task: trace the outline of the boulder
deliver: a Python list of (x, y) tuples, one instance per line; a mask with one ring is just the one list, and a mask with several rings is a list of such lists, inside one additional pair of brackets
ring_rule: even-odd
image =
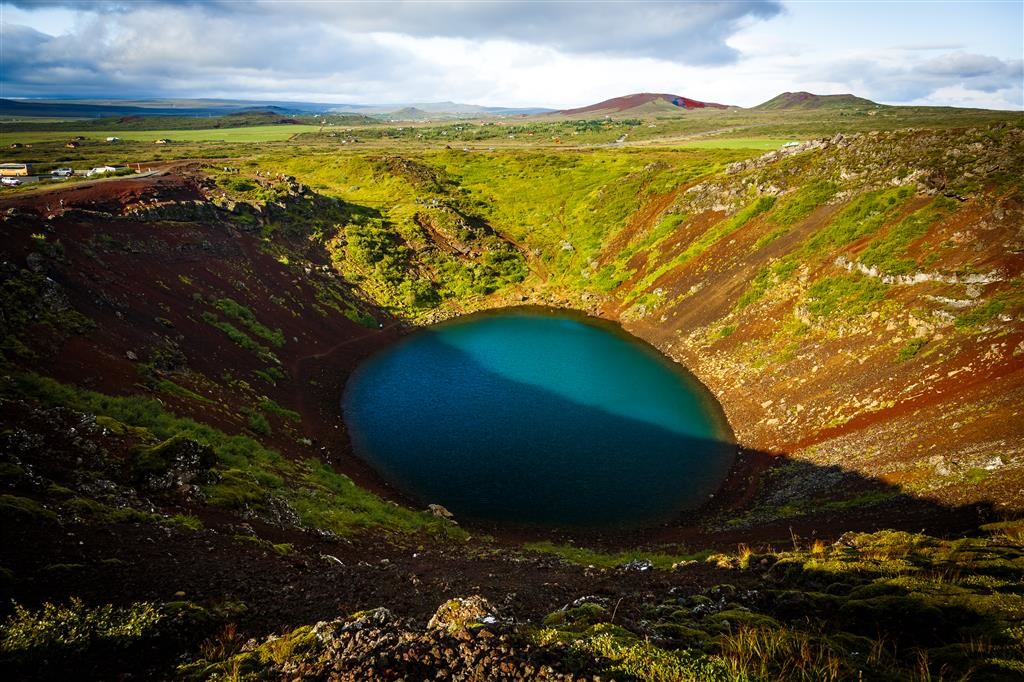
[(138, 452), (134, 461), (134, 471), (137, 479), (148, 489), (162, 491), (176, 489), (198, 482), (204, 482), (216, 462), (216, 456), (211, 447), (180, 435), (176, 435), (154, 446), (142, 449)]
[(455, 516), (443, 506), (438, 504), (429, 504), (427, 510), (433, 515), (437, 517), (452, 520)]
[(474, 595), (466, 598), (456, 598), (442, 604), (428, 622), (428, 630), (443, 630), (454, 633), (475, 625), (496, 623), (499, 619), (495, 615), (495, 610), (486, 599), (478, 595)]

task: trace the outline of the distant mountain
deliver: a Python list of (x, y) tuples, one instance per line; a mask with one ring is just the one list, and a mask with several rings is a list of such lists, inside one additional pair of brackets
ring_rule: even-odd
[(849, 94), (823, 95), (818, 95), (802, 91), (800, 92), (785, 92), (753, 108), (757, 110), (813, 109), (822, 108), (839, 108), (869, 106), (882, 106), (870, 100)]
[(377, 117), (390, 120), (403, 121), (424, 121), (436, 117), (431, 113), (413, 106), (409, 106), (395, 111), (381, 114)]
[(696, 100), (678, 95), (659, 93), (639, 93), (610, 99), (588, 106), (558, 111), (559, 115), (602, 114), (620, 113), (639, 114), (670, 113), (688, 110), (709, 108), (720, 109), (728, 109), (727, 105)]
[(345, 105), (278, 101), (266, 102), (239, 100), (170, 99), (136, 100), (20, 100), (0, 99), (0, 116), (13, 117), (98, 118), (125, 116), (215, 116), (253, 111), (272, 112), (281, 115), (304, 115), (325, 112), (334, 107), (342, 106), (353, 111), (359, 111), (359, 105)]
[(0, 117), (102, 118), (136, 116), (184, 116), (211, 117), (252, 112), (270, 112), (283, 116), (296, 116), (328, 113), (353, 114), (376, 117), (382, 119), (415, 120), (544, 114), (553, 110), (536, 107), (508, 108), (449, 102), (415, 103), (396, 103), (379, 105), (300, 102), (200, 99), (147, 99), (135, 100), (87, 99), (21, 100), (0, 99)]
[(334, 113), (354, 113), (377, 116), (379, 118), (401, 120), (421, 120), (408, 118), (407, 114), (410, 109), (426, 114), (428, 119), (475, 118), (494, 116), (532, 115), (548, 113), (554, 110), (536, 107), (525, 107), (521, 108), (484, 106), (446, 101), (444, 102), (414, 103), (402, 103), (375, 105), (334, 105), (328, 110)]

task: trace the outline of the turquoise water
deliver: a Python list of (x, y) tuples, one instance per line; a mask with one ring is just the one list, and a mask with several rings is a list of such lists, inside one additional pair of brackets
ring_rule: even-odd
[(441, 503), (458, 517), (517, 523), (577, 526), (636, 526), (669, 519), (702, 503), (720, 486), (734, 458), (735, 445), (717, 402), (696, 379), (650, 347), (610, 325), (568, 312), (526, 308), (472, 316), (419, 331), (363, 363), (347, 384), (342, 409), (357, 453), (394, 485), (423, 504)]

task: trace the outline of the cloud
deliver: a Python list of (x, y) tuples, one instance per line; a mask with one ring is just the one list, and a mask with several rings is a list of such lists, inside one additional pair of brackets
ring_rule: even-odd
[(1003, 61), (995, 57), (964, 53), (951, 53), (931, 59), (917, 66), (914, 72), (943, 79), (950, 83), (959, 82), (968, 88), (989, 92), (1009, 87), (1015, 82), (1019, 84), (1024, 77), (1024, 60)]
[(393, 33), (422, 38), (462, 38), (480, 41), (503, 40), (551, 47), (569, 53), (663, 58), (689, 64), (721, 64), (734, 62), (740, 54), (725, 42), (747, 21), (772, 18), (784, 11), (780, 0), (735, 0), (716, 2), (618, 0), (588, 4), (574, 0), (551, 0), (531, 2), (478, 2), (394, 0), (387, 2), (238, 2), (234, 0), (206, 0), (202, 2), (172, 2), (164, 0), (142, 3), (92, 1), (34, 2), (16, 1), (10, 4), (25, 9), (61, 7), (101, 15), (110, 18), (135, 14), (142, 7), (162, 6), (180, 13), (226, 18), (251, 26), (254, 17), (274, 27), (315, 24), (321, 28), (345, 31), (350, 34)]
[(830, 5), (826, 23), (812, 23), (807, 4), (783, 11), (777, 2), (446, 2), (172, 2), (165, 0), (138, 2), (0, 2), (8, 22), (0, 30), (0, 97), (202, 97), (354, 103), (399, 103), (450, 100), (493, 105), (567, 108), (639, 91), (671, 92), (704, 100), (751, 106), (789, 89), (824, 93), (850, 92), (886, 103), (924, 103), (1021, 108), (1022, 61), (980, 54), (988, 49), (942, 50), (941, 46), (957, 44), (958, 32), (922, 31), (934, 43), (891, 49), (904, 35), (880, 35), (875, 46), (860, 39), (843, 46), (830, 30), (841, 24)]
[(272, 24), (249, 17), (239, 18), (188, 11), (160, 4), (148, 4), (116, 16), (88, 13), (81, 15), (74, 30), (54, 37), (23, 26), (3, 24), (3, 88), (5, 96), (106, 96), (139, 97), (207, 94), (213, 91), (246, 92), (255, 95), (271, 92), (302, 92), (315, 82), (321, 92), (336, 92), (398, 77), (403, 51), (381, 49), (372, 39), (329, 27), (303, 26), (297, 22)]
[(940, 92), (985, 93), (1004, 93), (1006, 102), (1017, 108), (1022, 107), (1021, 91), (1024, 80), (1024, 60), (1003, 60), (995, 57), (961, 52), (953, 52), (917, 62), (885, 55), (848, 58), (824, 63), (805, 73), (810, 80), (850, 86), (858, 94), (887, 103), (915, 103), (926, 101)]

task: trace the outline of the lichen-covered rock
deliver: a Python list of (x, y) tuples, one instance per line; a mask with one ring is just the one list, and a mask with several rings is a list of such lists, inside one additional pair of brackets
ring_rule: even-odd
[(179, 488), (205, 478), (216, 462), (216, 457), (211, 447), (183, 436), (177, 435), (152, 447), (146, 448), (139, 452), (135, 462), (135, 470), (143, 485), (153, 490), (165, 491)]
[(441, 605), (430, 620), (427, 626), (430, 630), (440, 629), (455, 632), (476, 624), (487, 624), (494, 623), (498, 620), (493, 608), (486, 599), (478, 595), (474, 595), (466, 598), (455, 598)]

